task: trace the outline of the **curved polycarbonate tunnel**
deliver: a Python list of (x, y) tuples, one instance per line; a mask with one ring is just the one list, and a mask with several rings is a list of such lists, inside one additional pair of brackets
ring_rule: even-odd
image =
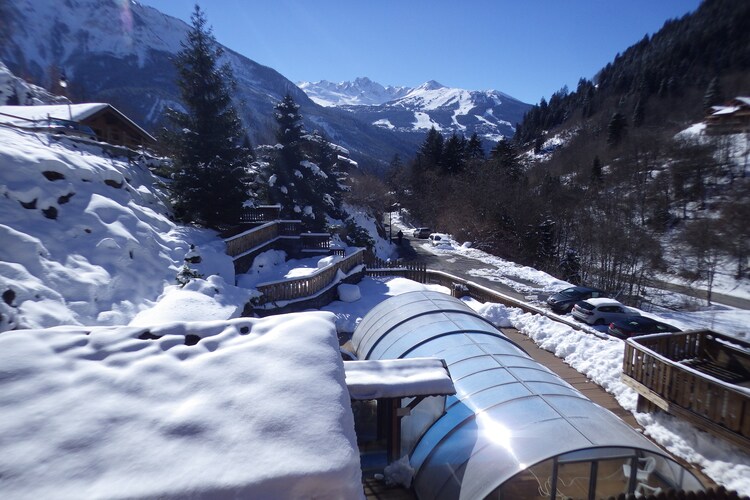
[[(402, 418), (402, 453), (409, 453), (411, 466), (415, 469), (414, 487), (419, 499), (444, 498), (552, 498), (602, 498), (635, 491), (648, 492), (672, 488), (688, 490), (704, 489), (697, 479), (648, 440), (610, 412), (595, 404), (555, 374), (529, 357), (524, 351), (460, 300), (438, 292), (418, 291), (392, 297), (372, 309), (359, 324), (351, 339), (359, 359), (393, 359), (431, 356), (445, 359), (457, 392), (445, 400), (445, 407), (435, 411), (435, 401), (419, 403), (412, 415)], [(425, 421), (426, 414), (434, 415), (430, 421)]]

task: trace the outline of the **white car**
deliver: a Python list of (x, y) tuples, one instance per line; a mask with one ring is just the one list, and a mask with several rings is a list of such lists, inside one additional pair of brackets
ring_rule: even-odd
[(590, 298), (579, 302), (575, 304), (572, 310), (572, 314), (575, 319), (579, 320), (591, 325), (607, 325), (612, 322), (630, 315), (639, 315), (638, 311), (628, 307), (615, 300), (607, 298)]
[(440, 233), (433, 233), (429, 235), (429, 241), (432, 246), (450, 245), (450, 238), (448, 235)]

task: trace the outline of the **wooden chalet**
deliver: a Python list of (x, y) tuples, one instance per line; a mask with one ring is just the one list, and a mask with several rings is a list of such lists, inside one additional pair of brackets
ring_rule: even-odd
[(750, 133), (750, 97), (736, 97), (729, 104), (722, 106), (713, 106), (710, 114), (705, 118), (706, 124), (706, 133), (710, 135), (714, 135), (744, 133)]
[(75, 136), (89, 136), (93, 135), (96, 140), (110, 144), (132, 148), (147, 147), (155, 143), (156, 139), (124, 114), (108, 103), (84, 103), (82, 104), (66, 104), (27, 106), (0, 106), (0, 116), (3, 122), (16, 127)]

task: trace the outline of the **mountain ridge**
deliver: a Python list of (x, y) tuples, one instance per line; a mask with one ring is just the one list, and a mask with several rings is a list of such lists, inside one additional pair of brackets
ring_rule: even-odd
[(522, 120), (525, 113), (531, 106), (502, 92), (494, 90), (478, 91), (448, 87), (434, 80), (429, 80), (416, 87), (384, 86), (366, 77), (360, 77), (353, 81), (334, 84), (325, 80), (318, 82), (300, 82), (299, 86), (312, 100), (328, 107), (336, 107), (346, 110), (365, 121), (381, 128), (405, 134), (422, 134), (433, 127), (445, 135), (455, 134), (469, 136), (475, 133), (486, 142), (491, 143), (513, 136), (516, 124)]
[[(52, 0), (6, 0), (3, 7), (8, 13), (6, 43), (0, 44), (0, 58), (14, 74), (57, 93), (59, 76), (64, 71), (69, 83), (66, 95), (76, 102), (108, 101), (148, 130), (155, 131), (161, 126), (162, 112), (166, 107), (181, 107), (175, 69), (172, 61), (189, 27), (186, 23), (150, 7), (134, 2), (121, 3), (114, 0), (68, 0), (63, 3)], [(235, 104), (254, 144), (274, 144), (273, 107), (289, 92), (299, 105), (306, 129), (322, 131), (332, 141), (349, 149), (363, 168), (370, 170), (382, 169), (393, 154), (411, 155), (419, 140), (366, 124), (344, 110), (318, 106), (297, 86), (272, 68), (260, 64), (218, 42), (224, 51), (224, 59), (232, 68), (236, 83)]]

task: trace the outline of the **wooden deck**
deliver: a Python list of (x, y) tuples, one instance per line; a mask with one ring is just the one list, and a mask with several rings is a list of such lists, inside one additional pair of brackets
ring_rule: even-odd
[(623, 363), (623, 381), (639, 393), (638, 411), (651, 411), (658, 408), (688, 422), (745, 450), (750, 450), (750, 393), (745, 386), (750, 380), (750, 343), (712, 331), (691, 331), (669, 334), (652, 335), (630, 339), (626, 342)]

